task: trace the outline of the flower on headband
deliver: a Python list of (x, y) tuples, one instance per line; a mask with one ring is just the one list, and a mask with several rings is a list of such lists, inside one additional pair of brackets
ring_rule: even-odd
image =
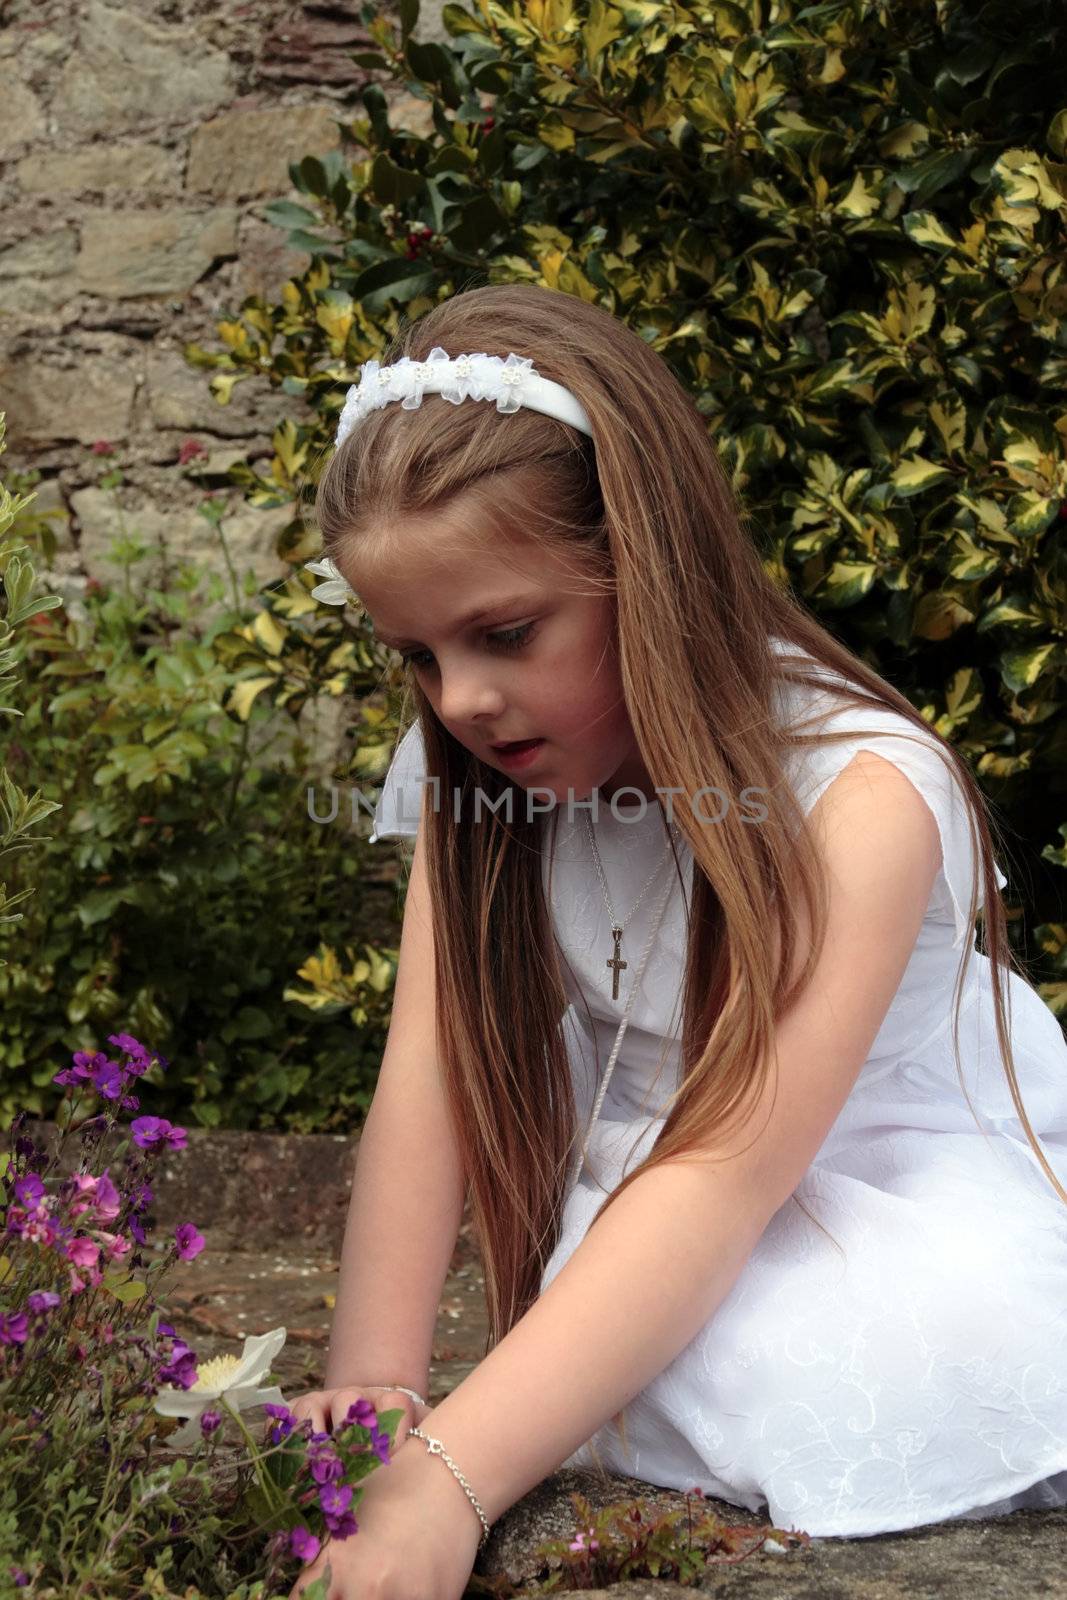
[(326, 604), (343, 605), (350, 603), (360, 605), (359, 599), (331, 559), (325, 559), (305, 563), (303, 569), (328, 580), (314, 587), (310, 592), (312, 598)]
[(522, 380), (533, 371), (533, 359), (510, 352), (506, 359), (483, 353), (461, 354), (453, 359), (443, 347), (433, 347), (424, 362), (405, 356), (383, 368), (377, 360), (366, 361), (361, 368), (359, 383), (349, 387), (337, 427), (336, 446), (340, 446), (363, 417), (398, 399), (405, 410), (420, 407), (426, 387), (457, 405), (467, 398), (495, 400), (500, 413), (511, 414), (522, 405)]

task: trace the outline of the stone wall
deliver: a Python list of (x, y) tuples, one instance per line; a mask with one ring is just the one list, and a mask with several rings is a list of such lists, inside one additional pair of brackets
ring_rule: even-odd
[[(230, 404), (220, 407), (208, 389), (209, 372), (190, 368), (181, 354), (186, 341), (220, 349), (215, 327), (253, 293), (272, 297), (310, 258), (284, 248), (284, 234), (262, 218), (261, 207), (269, 198), (301, 198), (289, 183), (288, 162), (339, 146), (342, 125), (363, 114), (359, 91), (369, 75), (350, 58), (370, 44), (357, 5), (280, 0), (8, 0), (0, 56), (5, 85), (5, 113), (0, 123), (0, 408), (7, 412), (7, 447), (0, 470), (39, 468), (38, 507), (56, 511), (60, 549), (46, 582), (76, 611), (87, 581), (110, 582), (121, 569), (108, 556), (115, 534), (139, 536), (165, 564), (191, 559), (222, 572), (216, 534), (195, 509), (205, 493), (225, 491), (231, 507), (222, 525), (239, 567), (266, 583), (288, 571), (273, 549), (287, 510), (253, 510), (218, 476), (235, 458), (270, 456), (270, 431), (284, 415), (300, 416), (299, 401), (247, 382), (235, 386)], [(438, 5), (422, 5), (417, 37), (447, 40)], [(390, 88), (410, 126), (429, 127), (429, 107)], [(125, 481), (115, 489), (98, 487), (102, 471), (118, 465)], [(143, 583), (163, 576), (154, 556), (138, 568)], [(191, 456), (193, 439), (208, 453)]]

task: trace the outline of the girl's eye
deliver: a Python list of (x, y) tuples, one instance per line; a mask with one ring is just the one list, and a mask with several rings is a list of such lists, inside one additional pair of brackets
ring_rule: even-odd
[[(487, 640), (492, 642), (496, 648), (505, 651), (514, 651), (520, 649), (526, 642), (533, 628), (533, 622), (517, 627), (486, 635)], [(402, 663), (406, 666), (410, 665), (418, 669), (428, 668), (432, 661), (432, 653), (425, 651), (416, 651), (401, 655)]]

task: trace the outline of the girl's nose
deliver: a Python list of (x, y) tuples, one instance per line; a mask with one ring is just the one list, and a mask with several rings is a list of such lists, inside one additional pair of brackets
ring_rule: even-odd
[(500, 717), (503, 703), (501, 695), (484, 670), (476, 665), (464, 670), (453, 668), (447, 671), (442, 668), (440, 712), (442, 720), (462, 726), (475, 726), (479, 717), (493, 723)]

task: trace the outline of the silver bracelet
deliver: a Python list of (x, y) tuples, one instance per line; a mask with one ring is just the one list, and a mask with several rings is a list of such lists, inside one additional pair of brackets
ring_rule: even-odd
[(377, 1385), (372, 1386), (364, 1385), (357, 1386), (365, 1389), (392, 1392), (401, 1392), (407, 1395), (417, 1403), (423, 1406), (428, 1406), (428, 1402), (414, 1391), (399, 1384)]
[(479, 1548), (488, 1541), (490, 1534), (490, 1527), (480, 1503), (474, 1493), (464, 1475), (454, 1462), (440, 1441), (424, 1433), (419, 1427), (414, 1426), (409, 1429), (409, 1433), (426, 1441), (430, 1455), (439, 1455), (449, 1467), (460, 1483), (472, 1504), (482, 1524), (483, 1533), (479, 1542)]

